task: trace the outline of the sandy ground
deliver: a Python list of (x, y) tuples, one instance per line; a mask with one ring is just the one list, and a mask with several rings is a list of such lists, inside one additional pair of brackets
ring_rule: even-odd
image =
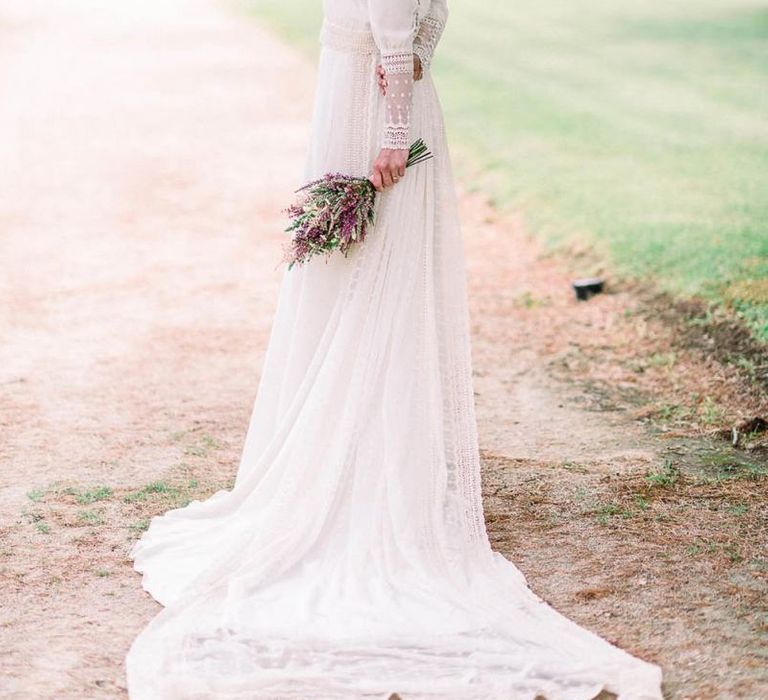
[[(151, 515), (228, 484), (233, 475), (253, 399), (280, 278), (281, 209), (301, 178), (313, 89), (313, 66), (264, 31), (211, 0), (134, 0), (128, 3), (75, 0), (0, 0), (0, 617), (0, 698), (7, 700), (126, 698), (122, 659), (134, 635), (159, 609), (142, 591), (125, 555)], [(733, 421), (762, 406), (758, 399), (732, 401), (721, 409), (697, 398), (687, 426), (654, 422), (684, 392), (704, 397), (711, 382), (736, 397), (743, 388), (736, 376), (713, 371), (705, 357), (678, 361), (665, 330), (641, 314), (629, 291), (605, 296), (583, 305), (572, 301), (563, 261), (543, 254), (516, 219), (503, 219), (476, 197), (462, 197), (469, 261), (477, 395), (488, 524), (495, 546), (519, 563), (535, 590), (574, 619), (665, 668), (667, 695), (675, 699), (768, 697), (765, 588), (765, 480), (756, 477), (761, 467), (706, 441), (686, 442), (704, 416)], [(735, 464), (725, 481), (694, 478), (717, 462)]]

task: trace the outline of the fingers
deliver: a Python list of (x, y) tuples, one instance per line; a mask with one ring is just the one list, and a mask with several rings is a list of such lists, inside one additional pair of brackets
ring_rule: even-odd
[(383, 150), (373, 167), (373, 173), (369, 178), (377, 191), (381, 191), (391, 188), (401, 180), (405, 175), (406, 171), (407, 151), (389, 151)]
[(405, 175), (405, 165), (400, 166), (393, 163), (390, 167), (388, 173), (393, 185), (396, 185)]
[(420, 57), (415, 53), (413, 57), (414, 73), (414, 80), (417, 81), (421, 80), (423, 77), (423, 68), (422, 63)]
[(381, 171), (383, 186), (385, 189), (393, 186), (395, 181), (393, 177), (393, 173), (390, 167), (382, 169)]
[(382, 95), (386, 95), (386, 90), (388, 83), (386, 79), (386, 74), (383, 66), (379, 65), (377, 67), (377, 76), (379, 88), (382, 94)]
[(396, 181), (404, 177), (406, 173), (406, 161), (407, 163), (406, 151), (395, 151), (389, 163), (390, 170), (393, 180)]
[(377, 191), (383, 191), (383, 183), (382, 179), (381, 172), (375, 165), (374, 167), (373, 173), (369, 178)]

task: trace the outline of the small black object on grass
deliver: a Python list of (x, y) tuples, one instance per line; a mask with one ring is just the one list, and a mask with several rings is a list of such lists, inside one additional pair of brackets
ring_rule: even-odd
[(594, 295), (603, 292), (604, 286), (604, 281), (602, 278), (595, 277), (591, 278), (585, 278), (576, 280), (572, 282), (572, 286), (579, 301), (586, 301)]

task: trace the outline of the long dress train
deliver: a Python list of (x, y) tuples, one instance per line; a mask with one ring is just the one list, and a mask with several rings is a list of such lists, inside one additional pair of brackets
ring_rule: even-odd
[[(234, 488), (156, 518), (132, 552), (146, 590), (165, 607), (136, 638), (126, 660), (131, 700), (321, 700), (389, 697), (395, 691), (405, 700), (534, 700), (588, 700), (606, 688), (625, 700), (660, 700), (660, 668), (631, 656), (557, 613), (529, 590), (521, 573), (488, 545), (482, 512), (462, 244), (440, 107), (429, 73), (415, 85), (396, 66), (415, 49), (427, 66), (447, 13), (442, 0), (327, 0), (307, 178), (333, 171), (366, 176), (380, 145), (402, 145), (403, 139), (423, 137), (436, 157), (412, 169), (399, 184), (381, 196), (376, 224), (365, 244), (345, 258), (338, 255), (285, 272), (263, 372)], [(381, 60), (391, 71), (389, 97), (379, 95), (375, 70)], [(402, 90), (394, 90), (394, 77), (402, 77)]]

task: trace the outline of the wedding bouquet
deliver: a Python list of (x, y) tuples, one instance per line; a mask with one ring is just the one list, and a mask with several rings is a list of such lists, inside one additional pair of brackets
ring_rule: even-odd
[[(375, 208), (376, 190), (370, 179), (330, 173), (320, 179), (310, 182), (298, 190), (300, 197), (296, 203), (285, 210), (291, 221), (285, 231), (293, 235), (286, 249), (285, 258), (290, 270), (294, 265), (304, 263), (317, 254), (330, 254), (337, 249), (346, 256), (353, 245), (364, 240), (368, 230), (375, 220)], [(413, 166), (433, 157), (421, 138), (410, 146), (406, 167)]]

